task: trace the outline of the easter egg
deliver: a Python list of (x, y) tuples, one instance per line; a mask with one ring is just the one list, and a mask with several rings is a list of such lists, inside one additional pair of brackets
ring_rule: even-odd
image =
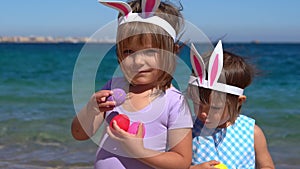
[(113, 93), (112, 95), (107, 98), (107, 101), (114, 101), (116, 102), (116, 106), (118, 106), (124, 103), (126, 98), (126, 94), (124, 90), (119, 88), (114, 88), (116, 89), (112, 89)]
[[(129, 127), (127, 132), (135, 135), (137, 134), (139, 125), (140, 125), (140, 122), (133, 122)], [(145, 128), (143, 128), (143, 132), (142, 135), (144, 138), (145, 134)]]
[(219, 164), (214, 166), (215, 168), (222, 169), (228, 169), (226, 165), (222, 163)]
[(115, 116), (114, 116), (110, 122), (110, 127), (114, 128), (113, 125), (113, 121), (116, 121), (117, 125), (122, 129), (125, 131), (127, 131), (129, 127), (130, 124), (130, 120), (129, 120), (128, 116), (124, 115), (126, 114), (119, 114)]

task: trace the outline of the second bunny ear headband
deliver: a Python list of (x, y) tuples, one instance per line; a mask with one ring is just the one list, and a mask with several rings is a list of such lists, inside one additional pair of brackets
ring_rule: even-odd
[(160, 0), (142, 0), (142, 13), (133, 13), (132, 10), (131, 6), (125, 2), (121, 1), (114, 1), (98, 0), (100, 3), (112, 8), (113, 8), (119, 11), (123, 16), (119, 18), (119, 25), (121, 25), (125, 23), (134, 22), (141, 22), (153, 24), (158, 26), (165, 30), (173, 39), (175, 42), (176, 36), (176, 32), (174, 28), (165, 20), (157, 16), (151, 15), (158, 9), (160, 2)]
[(206, 80), (206, 74), (205, 72), (206, 70), (204, 62), (202, 58), (198, 52), (193, 44), (191, 44), (190, 58), (192, 65), (193, 69), (195, 72), (196, 77), (194, 76), (190, 76), (189, 84), (197, 86), (214, 90), (239, 96), (243, 94), (243, 89), (242, 89), (238, 87), (229, 85), (222, 83), (217, 82), (221, 74), (221, 72), (223, 68), (223, 52), (222, 43), (223, 42), (219, 41), (213, 52), (210, 57), (208, 69), (208, 80)]

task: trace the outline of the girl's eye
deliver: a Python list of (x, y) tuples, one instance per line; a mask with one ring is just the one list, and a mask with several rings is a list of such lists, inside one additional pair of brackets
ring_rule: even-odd
[(220, 110), (222, 108), (215, 106), (211, 106), (210, 108), (213, 110)]
[(123, 51), (123, 55), (126, 56), (130, 55), (134, 53), (134, 51), (129, 49), (127, 49)]
[(153, 56), (157, 54), (158, 52), (159, 51), (152, 49), (148, 49), (150, 50), (145, 50), (143, 53), (148, 56)]

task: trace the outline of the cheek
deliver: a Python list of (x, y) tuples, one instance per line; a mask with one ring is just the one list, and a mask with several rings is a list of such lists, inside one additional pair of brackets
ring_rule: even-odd
[(124, 73), (129, 74), (131, 71), (130, 67), (131, 69), (132, 66), (132, 59), (128, 57), (129, 58), (127, 58), (123, 60), (122, 61), (120, 64), (121, 68)]
[(207, 117), (210, 121), (217, 122), (221, 121), (222, 120), (222, 116), (223, 112), (221, 111), (209, 110), (208, 117)]
[(131, 57), (127, 57), (121, 61), (120, 65), (127, 68), (131, 65), (132, 65), (133, 60), (132, 59)]
[(222, 124), (228, 121), (230, 117), (229, 116), (227, 113), (224, 113), (221, 118), (221, 120)]
[(163, 73), (163, 71), (159, 69), (155, 69), (153, 72), (153, 78), (157, 80), (158, 80), (159, 77), (163, 76), (164, 71)]
[(147, 57), (147, 59), (145, 59), (145, 64), (149, 67), (154, 68), (152, 69), (164, 70), (159, 61), (154, 57)]

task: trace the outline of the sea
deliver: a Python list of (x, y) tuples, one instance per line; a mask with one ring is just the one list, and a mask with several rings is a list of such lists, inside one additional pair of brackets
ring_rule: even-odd
[[(92, 83), (87, 94), (91, 91), (96, 91), (100, 89), (100, 85), (108, 79), (116, 68), (117, 62), (112, 50), (107, 54), (100, 64), (91, 62), (84, 65), (89, 69), (78, 69), (85, 44), (59, 43), (55, 44), (1, 43), (0, 48), (0, 168), (17, 169), (48, 169), (73, 168), (84, 169), (93, 168), (93, 163), (98, 145), (93, 140), (77, 141), (72, 137), (70, 129), (72, 120), (76, 114), (78, 107), (85, 104), (85, 99), (78, 100), (74, 99), (76, 91), (76, 78), (93, 75), (85, 84)], [(300, 169), (300, 44), (294, 43), (225, 43), (223, 47), (246, 58), (255, 66), (259, 73), (245, 92), (247, 100), (242, 109), (242, 113), (255, 119), (264, 132), (268, 143), (269, 150), (277, 169)], [(96, 44), (96, 49), (103, 52), (113, 46), (110, 44)], [(104, 71), (99, 71), (99, 66), (106, 67)], [(83, 71), (78, 76), (78, 70)]]

